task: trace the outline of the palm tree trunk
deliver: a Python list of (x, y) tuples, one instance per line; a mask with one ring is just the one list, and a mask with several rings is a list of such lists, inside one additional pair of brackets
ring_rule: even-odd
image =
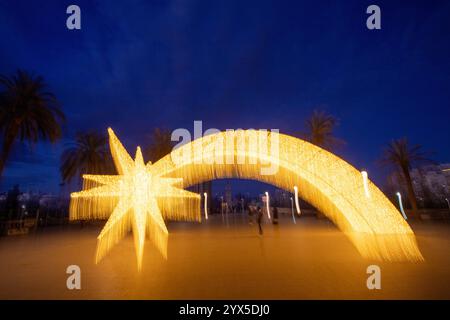
[(11, 134), (8, 134), (5, 138), (3, 144), (1, 153), (0, 158), (0, 177), (2, 176), (5, 165), (8, 158), (11, 152), (13, 144), (15, 139), (15, 135)]
[(406, 184), (408, 193), (408, 197), (411, 207), (412, 211), (412, 215), (415, 217), (419, 217), (417, 202), (413, 186), (411, 177), (409, 172), (409, 168), (402, 167), (402, 169)]

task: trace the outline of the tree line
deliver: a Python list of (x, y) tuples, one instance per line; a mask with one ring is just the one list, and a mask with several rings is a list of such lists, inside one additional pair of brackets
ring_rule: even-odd
[[(67, 121), (60, 103), (50, 89), (42, 76), (36, 76), (25, 71), (19, 70), (11, 75), (0, 75), (0, 137), (1, 141), (0, 160), (0, 178), (2, 174), (16, 142), (24, 142), (33, 145), (41, 141), (57, 142), (62, 136), (62, 129)], [(106, 134), (94, 131), (77, 132), (73, 141), (66, 145), (61, 157), (60, 168), (61, 179), (63, 183), (69, 183), (74, 179), (80, 179), (82, 174), (106, 174), (115, 172), (108, 145), (108, 139)], [(417, 213), (418, 207), (410, 172), (413, 166), (422, 161), (428, 161), (420, 145), (411, 145), (406, 138), (394, 139), (386, 144), (380, 163), (391, 167), (401, 174), (403, 181), (407, 188), (409, 202), (413, 212)], [(301, 138), (330, 151), (346, 143), (335, 136), (335, 129), (338, 124), (337, 118), (323, 111), (315, 110), (305, 123), (305, 132), (296, 134)], [(172, 151), (171, 131), (163, 128), (155, 128), (149, 136), (150, 144), (144, 148), (145, 160), (154, 162)]]

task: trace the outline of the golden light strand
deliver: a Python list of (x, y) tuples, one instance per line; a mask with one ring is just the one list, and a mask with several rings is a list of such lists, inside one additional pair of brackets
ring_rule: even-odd
[(141, 265), (145, 235), (149, 235), (163, 256), (167, 254), (167, 231), (163, 219), (188, 220), (200, 221), (200, 196), (182, 189), (192, 185), (220, 178), (240, 178), (251, 179), (267, 183), (289, 191), (296, 187), (299, 196), (314, 206), (336, 224), (348, 237), (363, 257), (372, 259), (395, 261), (423, 261), (412, 230), (395, 207), (370, 180), (361, 179), (361, 173), (349, 164), (335, 155), (305, 141), (279, 133), (250, 130), (227, 131), (206, 136), (178, 148), (154, 164), (144, 165), (141, 150), (137, 150), (135, 160), (131, 158), (113, 132), (109, 129), (111, 151), (119, 176), (85, 175), (83, 191), (72, 194), (70, 219), (109, 219), (98, 239), (97, 262), (132, 228), (134, 236), (139, 269)]

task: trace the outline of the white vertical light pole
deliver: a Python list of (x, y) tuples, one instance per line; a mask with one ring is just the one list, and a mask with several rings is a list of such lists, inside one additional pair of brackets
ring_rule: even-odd
[(370, 198), (370, 196), (368, 184), (368, 175), (366, 171), (361, 171), (362, 176), (363, 180), (364, 189), (366, 197), (369, 198)]
[(403, 216), (406, 221), (407, 219), (407, 217), (403, 208), (401, 196), (400, 192), (397, 192), (396, 194), (398, 198), (399, 204), (400, 209)]
[(296, 224), (296, 221), (294, 213), (293, 200), (292, 196), (291, 198), (290, 196), (291, 206), (291, 212), (294, 224)]
[(448, 199), (449, 198), (445, 198), (446, 201), (448, 205), (450, 211), (450, 203)]
[(270, 212), (270, 203), (269, 194), (266, 190), (265, 194), (266, 196), (266, 207), (267, 211), (268, 219), (271, 219)]
[(295, 202), (297, 213), (299, 215), (301, 214), (300, 205), (299, 207), (298, 192), (298, 187), (296, 186), (294, 186)]
[(208, 216), (207, 203), (207, 194), (205, 191), (204, 196), (204, 205), (205, 219), (208, 220)]

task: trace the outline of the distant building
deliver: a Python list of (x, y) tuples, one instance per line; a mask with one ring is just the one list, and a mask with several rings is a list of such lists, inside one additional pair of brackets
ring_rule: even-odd
[(427, 205), (427, 201), (434, 205), (446, 205), (446, 199), (450, 199), (450, 163), (445, 163), (447, 164), (431, 165), (425, 166), (411, 170), (411, 176), (416, 195), (423, 204)]
[[(419, 207), (442, 207), (447, 206), (446, 198), (450, 200), (450, 163), (444, 163), (446, 164), (428, 165), (416, 168), (413, 168), (410, 172), (414, 190), (418, 203)], [(391, 175), (391, 182), (396, 189), (406, 196), (406, 188), (404, 184), (403, 178), (399, 173)]]
[(54, 208), (58, 208), (60, 205), (61, 199), (59, 196), (51, 194), (42, 194), (40, 197), (39, 201), (39, 205), (45, 207)]

